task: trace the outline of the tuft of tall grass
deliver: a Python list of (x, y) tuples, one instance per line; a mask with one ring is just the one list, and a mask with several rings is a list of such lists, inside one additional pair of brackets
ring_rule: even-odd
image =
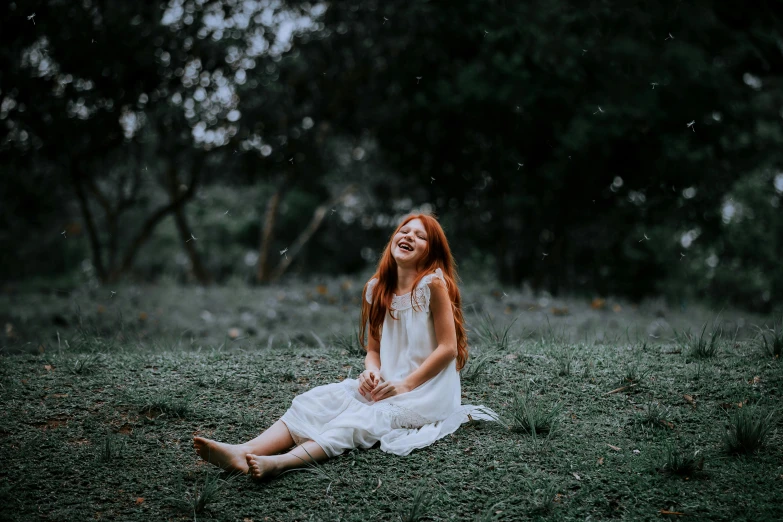
[(497, 325), (492, 315), (483, 310), (478, 316), (479, 322), (476, 328), (476, 332), (481, 342), (490, 349), (505, 351), (509, 349), (511, 341), (509, 334), (514, 323), (518, 320), (519, 316), (515, 318), (509, 323), (503, 326)]
[(463, 381), (468, 382), (479, 382), (485, 379), (487, 370), (492, 360), (492, 353), (484, 352), (475, 357), (469, 358), (467, 363), (460, 371), (460, 376)]
[(568, 349), (557, 350), (554, 356), (557, 363), (558, 375), (561, 376), (570, 376), (572, 373), (572, 366), (576, 358), (576, 348)]
[(660, 462), (659, 471), (673, 475), (684, 476), (691, 476), (703, 470), (704, 464), (704, 457), (699, 455), (698, 450), (692, 454), (682, 451), (670, 443), (666, 443), (664, 446), (660, 455)]
[(558, 422), (558, 417), (563, 408), (563, 404), (559, 401), (551, 407), (544, 406), (542, 401), (526, 390), (523, 394), (516, 395), (506, 415), (506, 420), (501, 420), (502, 425), (514, 432), (530, 434), (535, 437), (540, 434), (550, 434), (554, 432)]
[[(780, 330), (777, 326), (773, 329), (769, 328), (765, 331), (760, 332), (762, 341), (760, 345), (766, 355), (774, 358), (779, 359), (783, 356), (783, 318), (781, 321)], [(771, 340), (768, 344), (767, 335), (769, 332), (771, 335)]]
[(701, 333), (698, 338), (689, 339), (690, 343), (689, 355), (694, 358), (699, 359), (709, 358), (715, 356), (718, 352), (717, 341), (721, 335), (716, 333), (715, 329), (711, 332), (709, 341), (703, 337), (708, 323), (705, 322)]
[(635, 420), (635, 424), (648, 427), (657, 428), (664, 428), (672, 425), (665, 420), (669, 412), (668, 408), (662, 407), (660, 403), (654, 400), (650, 397), (642, 411), (636, 414)]
[(728, 454), (751, 454), (762, 448), (773, 427), (774, 410), (765, 415), (764, 411), (759, 406), (746, 406), (737, 409), (730, 415), (728, 428), (723, 437), (724, 449)]
[(99, 462), (108, 463), (112, 463), (118, 458), (122, 457), (125, 452), (126, 446), (125, 440), (120, 438), (114, 434), (107, 434), (99, 446), (96, 458)]
[(358, 329), (354, 328), (350, 333), (334, 333), (332, 336), (331, 343), (338, 348), (346, 351), (351, 356), (364, 357), (367, 353), (360, 343)]
[(216, 501), (221, 490), (237, 477), (242, 476), (236, 474), (228, 479), (223, 479), (220, 472), (205, 471), (203, 482), (195, 488), (195, 491), (181, 491), (182, 485), (176, 496), (163, 498), (168, 502), (184, 510), (191, 511), (195, 514), (200, 514), (204, 512), (208, 506)]
[(75, 375), (83, 375), (91, 373), (95, 370), (100, 359), (100, 354), (96, 353), (89, 353), (76, 357), (68, 367), (69, 372)]
[(400, 514), (400, 518), (401, 522), (417, 522), (423, 520), (427, 515), (430, 503), (430, 499), (426, 496), (424, 488), (420, 486), (415, 490), (412, 502), (404, 512)]
[(181, 397), (177, 397), (169, 393), (162, 391), (141, 401), (139, 408), (139, 412), (155, 417), (164, 414), (175, 417), (183, 418), (188, 416), (193, 412), (193, 408), (192, 404), (196, 394), (192, 392)]
[(638, 360), (633, 360), (624, 364), (622, 372), (617, 380), (617, 384), (620, 386), (634, 384), (638, 384), (645, 380), (652, 370), (646, 367)]

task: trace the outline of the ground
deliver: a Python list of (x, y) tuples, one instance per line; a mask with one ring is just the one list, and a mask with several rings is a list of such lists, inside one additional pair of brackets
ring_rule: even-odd
[[(313, 387), (359, 375), (363, 359), (349, 339), (358, 315), (360, 284), (337, 280), (310, 288), (306, 283), (263, 289), (128, 287), (56, 295), (20, 292), (0, 298), (5, 337), (0, 365), (0, 444), (0, 518), (11, 520), (410, 520), (570, 520), (686, 518), (690, 520), (783, 519), (783, 457), (780, 414), (771, 417), (771, 429), (760, 449), (744, 456), (727, 453), (723, 439), (734, 417), (742, 409), (763, 417), (778, 408), (783, 382), (783, 362), (763, 352), (754, 328), (774, 323), (739, 312), (665, 306), (660, 300), (633, 305), (615, 300), (539, 299), (502, 289), (477, 286), (463, 291), (473, 359), (463, 375), (463, 403), (487, 405), (503, 415), (504, 423), (470, 422), (437, 443), (401, 458), (376, 449), (352, 451), (311, 469), (288, 472), (270, 483), (257, 484), (243, 476), (229, 476), (196, 458), (190, 439), (195, 433), (233, 444), (252, 438), (282, 415), (295, 396)], [(555, 408), (553, 429), (533, 434), (523, 429), (522, 404), (529, 405), (536, 419)], [(716, 354), (698, 358), (692, 351), (706, 321), (705, 341), (714, 330)], [(678, 455), (693, 462), (678, 467), (682, 474), (667, 472)]]

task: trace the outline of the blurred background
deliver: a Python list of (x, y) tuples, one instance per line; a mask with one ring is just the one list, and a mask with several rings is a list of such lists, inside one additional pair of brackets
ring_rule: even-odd
[(783, 292), (783, 208), (783, 9), (779, 2), (761, 1), (740, 7), (730, 2), (595, 2), (485, 0), (388, 2), (369, 0), (318, 2), (263, 0), (127, 2), (41, 0), (0, 4), (0, 272), (5, 293), (167, 281), (203, 285), (262, 286), (292, 278), (368, 277), (399, 218), (414, 210), (434, 211), (444, 225), (463, 281), (556, 296), (619, 297), (634, 301), (657, 296), (679, 306), (694, 300), (766, 314), (774, 312)]

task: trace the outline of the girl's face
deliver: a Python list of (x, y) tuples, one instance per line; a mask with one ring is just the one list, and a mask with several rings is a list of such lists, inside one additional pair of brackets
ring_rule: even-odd
[(406, 223), (394, 236), (392, 242), (392, 255), (399, 266), (408, 267), (416, 267), (418, 262), (424, 257), (427, 246), (428, 237), (421, 220), (417, 218)]

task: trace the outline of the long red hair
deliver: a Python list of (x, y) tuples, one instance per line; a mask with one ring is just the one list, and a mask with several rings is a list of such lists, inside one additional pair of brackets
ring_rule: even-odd
[[(444, 232), (434, 214), (417, 213), (405, 216), (392, 234), (386, 246), (375, 273), (370, 280), (377, 277), (378, 281), (373, 290), (371, 305), (365, 298), (369, 281), (365, 284), (362, 294), (361, 324), (359, 334), (360, 345), (364, 346), (368, 321), (370, 334), (380, 341), (383, 322), (387, 313), (390, 309), (394, 291), (397, 285), (397, 265), (392, 253), (394, 237), (401, 228), (411, 220), (420, 219), (427, 234), (427, 244), (424, 256), (420, 262), (423, 269), (414, 281), (413, 289), (417, 288), (422, 278), (439, 268), (442, 270), (451, 302), (455, 325), (457, 341), (457, 371), (461, 370), (468, 359), (467, 338), (461, 306), (461, 296), (457, 285), (458, 279), (455, 263)], [(412, 299), (417, 292), (411, 292)], [(397, 319), (389, 312), (390, 318)]]

